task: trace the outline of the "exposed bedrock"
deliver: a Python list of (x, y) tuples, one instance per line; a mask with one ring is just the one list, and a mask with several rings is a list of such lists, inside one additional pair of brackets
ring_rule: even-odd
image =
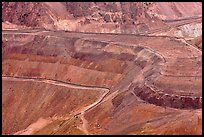
[[(114, 43), (106, 41), (107, 40), (94, 39), (85, 35), (81, 38), (74, 35), (65, 37), (51, 36), (43, 34), (41, 35), (33, 34), (35, 35), (23, 34), (4, 34), (2, 41), (2, 49), (3, 55), (2, 64), (3, 66), (2, 71), (2, 75), (14, 76), (33, 77), (52, 79), (84, 85), (110, 88), (110, 93), (117, 91), (122, 92), (120, 91), (130, 90), (129, 88), (134, 86), (134, 93), (143, 100), (156, 105), (185, 109), (194, 109), (201, 108), (202, 104), (200, 77), (201, 71), (199, 63), (201, 63), (199, 60), (179, 61), (175, 65), (175, 61), (171, 61), (171, 58), (165, 58), (169, 53), (167, 52), (165, 56), (155, 50), (142, 46), (134, 45), (125, 45), (121, 43)], [(196, 70), (192, 67), (191, 74), (195, 73), (194, 77), (188, 77), (188, 68), (181, 67), (189, 64), (189, 61), (194, 67), (197, 63), (198, 69)], [(189, 82), (195, 80), (193, 89)], [(176, 73), (172, 70), (177, 65), (177, 69)], [(170, 87), (166, 88), (169, 84), (168, 81), (170, 81)], [(184, 85), (178, 85), (179, 82)], [(173, 83), (176, 79), (178, 82)]]
[(130, 34), (131, 33), (137, 34), (142, 32), (142, 33), (155, 28), (161, 27), (165, 27), (167, 25), (162, 20), (170, 20), (187, 18), (202, 15), (202, 4), (198, 2), (189, 3), (183, 2), (178, 3), (176, 2), (166, 2), (162, 3), (158, 2), (56, 2), (52, 3), (46, 2), (2, 2), (2, 22), (9, 22), (14, 24), (21, 25), (34, 28), (42, 28), (56, 30), (65, 30), (81, 32), (116, 33)]
[(182, 109), (197, 109), (202, 107), (202, 97), (194, 97), (182, 96), (171, 94), (166, 94), (166, 92), (164, 91), (155, 91), (149, 88), (144, 86), (145, 87), (140, 88), (136, 87), (134, 89), (134, 93), (142, 99), (152, 104), (155, 104), (160, 106), (169, 107), (177, 108)]

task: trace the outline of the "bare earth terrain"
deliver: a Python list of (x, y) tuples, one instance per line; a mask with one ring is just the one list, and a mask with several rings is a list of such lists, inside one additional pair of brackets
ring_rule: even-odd
[[(23, 3), (2, 2), (2, 9), (2, 114), (2, 126), (3, 134), (127, 134), (157, 134), (202, 134), (202, 29), (202, 4), (198, 2), (186, 3), (167, 2), (162, 3), (154, 2), (145, 3), (139, 2), (130, 3), (112, 2), (96, 2), (80, 3), (72, 2), (37, 3), (31, 2)], [(186, 9), (187, 7), (193, 10)]]

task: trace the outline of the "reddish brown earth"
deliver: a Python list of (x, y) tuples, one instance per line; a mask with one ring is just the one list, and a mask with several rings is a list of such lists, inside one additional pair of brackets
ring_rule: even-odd
[(187, 2), (52, 2), (54, 3), (46, 2), (2, 2), (2, 22), (8, 21), (8, 22), (20, 25), (24, 25), (28, 27), (43, 28), (50, 29), (65, 30), (81, 32), (95, 32), (118, 33), (135, 33), (133, 34), (142, 33), (159, 27), (163, 27), (167, 26), (166, 21), (178, 19), (193, 18), (202, 16), (202, 3), (198, 2), (191, 3)]
[[(2, 46), (2, 113), (3, 117), (2, 126), (3, 134), (201, 134), (202, 118), (202, 50), (202, 33), (199, 29), (202, 25), (201, 7), (201, 3), (121, 3), (117, 2), (103, 3), (15, 3), (4, 2), (2, 6), (3, 15)], [(193, 8), (191, 12), (183, 7)], [(77, 32), (68, 32), (63, 30), (75, 31)], [(129, 33), (136, 33), (136, 36)]]

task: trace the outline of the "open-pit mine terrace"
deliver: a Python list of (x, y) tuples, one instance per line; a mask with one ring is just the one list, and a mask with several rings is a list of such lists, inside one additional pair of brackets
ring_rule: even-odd
[[(155, 106), (182, 110), (193, 110), (202, 108), (202, 66), (201, 62), (202, 54), (200, 50), (178, 38), (165, 36), (155, 36), (116, 34), (79, 33), (59, 31), (37, 30), (3, 30), (2, 33), (2, 55), (3, 106), (3, 134), (10, 134), (26, 129), (31, 124), (35, 122), (41, 117), (55, 117), (59, 120), (62, 117), (68, 117), (77, 116), (81, 117), (83, 125), (79, 128), (69, 126), (71, 130), (66, 129), (56, 131), (56, 133), (62, 133), (67, 134), (76, 133), (83, 134), (81, 133), (89, 134), (88, 126), (86, 119), (90, 120), (89, 116), (84, 114), (89, 111), (111, 99), (113, 107), (117, 108), (121, 103), (123, 99), (123, 94), (130, 93), (135, 99), (138, 98), (144, 102)], [(40, 133), (51, 133), (52, 125), (48, 128), (44, 128)], [(77, 119), (73, 125), (81, 122)], [(100, 110), (95, 109), (95, 114)], [(33, 131), (27, 130), (29, 133)], [(112, 130), (116, 133), (120, 132)]]

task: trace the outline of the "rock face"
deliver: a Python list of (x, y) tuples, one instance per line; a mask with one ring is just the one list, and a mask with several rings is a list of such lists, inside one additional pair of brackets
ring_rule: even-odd
[(161, 20), (171, 20), (175, 19), (200, 16), (202, 13), (201, 3), (184, 3), (166, 2), (162, 3), (152, 2), (62, 2), (64, 3), (56, 2), (52, 3), (46, 2), (39, 3), (27, 2), (2, 2), (2, 20), (3, 22), (7, 21), (11, 23), (15, 23), (19, 25), (24, 25), (30, 27), (38, 27), (48, 29), (68, 30), (71, 31), (86, 32), (127, 33), (138, 33), (147, 31), (156, 27), (161, 27), (167, 25)]
[[(3, 11), (2, 50), (2, 114), (3, 118), (2, 125), (3, 134), (201, 134), (202, 116), (202, 40), (199, 28), (202, 19), (199, 7), (202, 3), (164, 3), (140, 2), (136, 3), (104, 2), (72, 2), (62, 3), (58, 2), (50, 3), (46, 2), (42, 3), (12, 3), (2, 2)], [(183, 7), (193, 8), (191, 12)], [(196, 26), (196, 32), (192, 30)], [(63, 30), (76, 31), (71, 32)]]
[[(2, 73), (4, 76), (15, 77), (39, 78), (55, 80), (82, 85), (97, 87), (103, 87), (109, 89), (107, 100), (91, 111), (94, 115), (98, 115), (98, 112), (92, 112), (99, 107), (105, 105), (110, 113), (113, 111), (122, 115), (126, 115), (126, 112), (120, 112), (122, 106), (128, 106), (124, 101), (128, 101), (124, 96), (128, 93), (134, 97), (134, 95), (144, 101), (157, 106), (157, 110), (166, 107), (177, 108), (181, 109), (197, 109), (201, 108), (202, 101), (201, 94), (201, 52), (197, 49), (195, 49), (190, 46), (183, 46), (184, 44), (175, 39), (158, 37), (134, 36), (125, 35), (121, 36), (102, 34), (89, 34), (54, 32), (43, 32), (5, 31), (3, 34), (3, 68)], [(14, 94), (9, 95), (5, 92), (11, 89), (4, 83), (5, 89), (3, 106), (7, 106), (10, 97), (17, 96)], [(58, 114), (54, 111), (56, 109), (54, 105), (50, 104), (53, 109), (48, 117), (53, 117)], [(24, 127), (15, 127), (16, 131), (22, 130), (31, 123), (27, 123)], [(8, 130), (6, 124), (4, 133), (10, 133), (12, 129)], [(113, 99), (113, 106), (105, 104)], [(106, 133), (105, 131), (101, 131), (93, 130), (92, 132)], [(32, 122), (35, 122), (41, 116), (37, 116)], [(10, 109), (3, 108), (4, 114)], [(67, 109), (66, 113), (73, 113), (73, 111)], [(35, 92), (41, 90), (36, 87)], [(80, 92), (77, 92), (82, 96), (86, 96)], [(176, 113), (178, 109), (172, 109)], [(108, 42), (115, 37), (114, 41)], [(162, 42), (167, 44), (162, 46)], [(135, 46), (130, 46), (133, 42)], [(88, 122), (93, 122), (90, 118)], [(115, 98), (120, 95), (121, 97)], [(83, 106), (81, 104), (79, 108)], [(49, 97), (48, 93), (46, 96)], [(4, 123), (7, 124), (6, 120)], [(146, 42), (144, 46), (144, 41)]]

